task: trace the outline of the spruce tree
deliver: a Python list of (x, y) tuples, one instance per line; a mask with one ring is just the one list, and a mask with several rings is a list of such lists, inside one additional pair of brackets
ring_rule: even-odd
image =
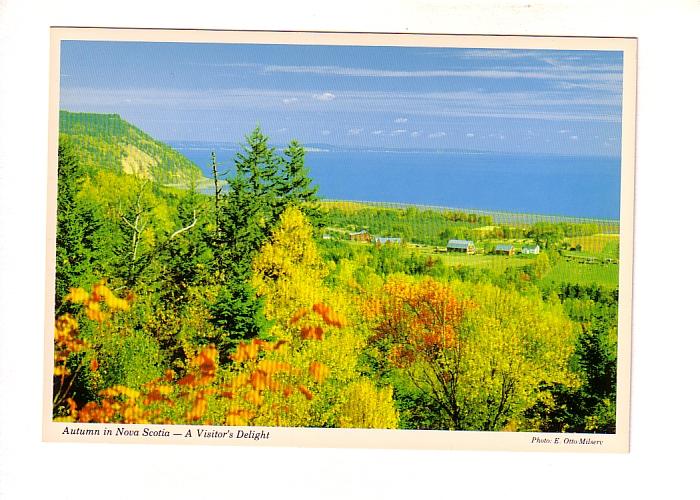
[(78, 196), (87, 173), (78, 161), (72, 145), (66, 137), (60, 135), (58, 151), (58, 172), (56, 234), (55, 310), (57, 314), (61, 311), (63, 299), (71, 287), (77, 287), (94, 278), (88, 277), (95, 257), (95, 244), (94, 237), (99, 225), (98, 219), (91, 210), (81, 205)]
[(257, 127), (247, 138), (247, 143), (236, 158), (236, 174), (229, 182), (229, 189), (223, 198), (220, 210), (219, 230), (220, 242), (216, 257), (223, 281), (219, 294), (211, 309), (214, 322), (225, 332), (218, 343), (223, 353), (237, 341), (258, 336), (265, 330), (262, 299), (258, 297), (251, 285), (253, 258), (262, 245), (272, 226), (272, 205), (275, 199), (274, 187), (279, 161), (272, 149), (267, 146), (267, 139)]
[(283, 163), (278, 192), (279, 197), (280, 213), (290, 204), (298, 206), (314, 225), (318, 225), (320, 217), (320, 212), (316, 203), (318, 199), (317, 195), (318, 187), (312, 185), (312, 181), (309, 175), (309, 170), (305, 164), (305, 151), (302, 145), (293, 139), (283, 153), (285, 157)]
[(303, 147), (296, 141), (292, 141), (281, 156), (268, 143), (268, 139), (257, 126), (247, 138), (241, 152), (235, 158), (235, 176), (229, 180), (229, 188), (219, 205), (218, 244), (216, 257), (222, 278), (220, 293), (211, 309), (213, 319), (225, 333), (218, 343), (223, 350), (241, 339), (246, 339), (263, 335), (267, 327), (263, 312), (263, 302), (251, 284), (253, 259), (270, 236), (284, 209), (291, 204), (297, 205), (313, 220), (317, 220), (316, 187), (312, 186), (304, 160), (305, 156)]

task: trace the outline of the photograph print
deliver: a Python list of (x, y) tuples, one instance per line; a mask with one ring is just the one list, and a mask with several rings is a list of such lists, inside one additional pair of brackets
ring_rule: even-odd
[(55, 209), (49, 232), (45, 440), (113, 439), (116, 435), (182, 437), (189, 430), (301, 447), (311, 432), (338, 446), (490, 447), (575, 451), (627, 451), (628, 432), (635, 44), (633, 40), (248, 32), (187, 32), (61, 29), (53, 29), (53, 78), (50, 128), (49, 205)]

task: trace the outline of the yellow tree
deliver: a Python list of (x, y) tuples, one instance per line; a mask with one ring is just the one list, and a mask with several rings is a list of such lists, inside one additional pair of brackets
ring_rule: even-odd
[[(298, 366), (314, 361), (328, 370), (326, 383), (319, 387), (318, 396), (309, 403), (306, 414), (300, 414), (294, 425), (374, 427), (395, 427), (397, 422), (390, 392), (376, 388), (374, 382), (368, 380), (359, 385), (362, 379), (358, 365), (358, 357), (366, 343), (368, 332), (350, 298), (339, 288), (331, 289), (322, 282), (328, 271), (312, 238), (312, 227), (299, 209), (290, 206), (281, 216), (280, 222), (253, 262), (253, 285), (265, 301), (265, 312), (268, 319), (275, 321), (270, 333), (278, 339), (290, 341), (290, 348), (282, 361)], [(363, 417), (359, 414), (346, 411), (351, 402), (356, 402), (362, 398), (364, 408), (373, 410), (373, 415)], [(314, 338), (322, 338), (324, 342), (307, 342)]]

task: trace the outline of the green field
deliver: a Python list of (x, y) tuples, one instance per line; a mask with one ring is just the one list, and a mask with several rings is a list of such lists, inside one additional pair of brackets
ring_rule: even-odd
[(610, 287), (618, 287), (619, 264), (604, 264), (600, 263), (590, 264), (560, 260), (547, 275), (543, 277), (543, 282), (556, 283), (574, 283), (582, 285), (593, 285), (598, 284)]
[(607, 258), (617, 258), (619, 251), (619, 234), (595, 234), (595, 235), (572, 237), (566, 238), (566, 242), (572, 247), (581, 246), (581, 252), (590, 255), (600, 254), (600, 256)]
[(506, 269), (510, 267), (521, 267), (530, 264), (534, 261), (535, 256), (516, 255), (512, 256), (476, 254), (472, 255), (456, 252), (438, 252), (428, 247), (421, 247), (417, 249), (422, 254), (440, 258), (444, 264), (451, 267), (462, 266), (466, 266), (478, 268), (487, 268), (497, 273), (501, 273)]

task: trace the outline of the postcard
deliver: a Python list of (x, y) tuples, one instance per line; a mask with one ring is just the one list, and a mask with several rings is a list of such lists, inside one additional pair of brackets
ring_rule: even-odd
[(636, 73), (636, 39), (352, 33), (52, 28), (48, 177), (49, 193), (43, 434), (46, 441), (76, 442), (583, 452), (627, 452), (629, 445)]

